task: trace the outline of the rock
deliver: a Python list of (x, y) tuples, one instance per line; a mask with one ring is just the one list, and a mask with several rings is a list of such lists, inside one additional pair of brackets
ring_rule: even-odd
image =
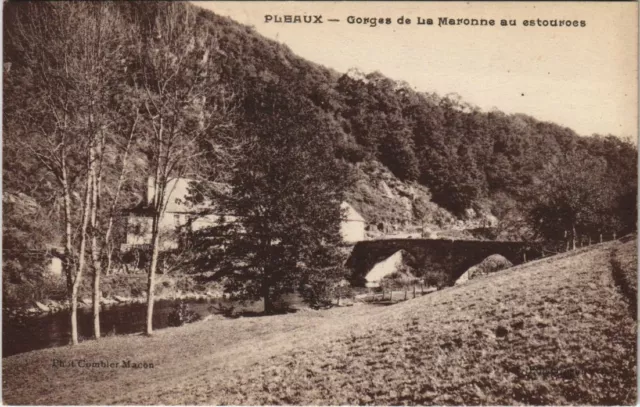
[(49, 312), (51, 311), (49, 307), (41, 303), (36, 301), (35, 304), (38, 309), (44, 312)]
[(488, 227), (497, 227), (499, 223), (499, 222), (498, 218), (493, 215), (489, 214), (487, 215), (485, 215), (485, 221)]
[(413, 217), (413, 213), (412, 211), (413, 209), (413, 205), (411, 201), (408, 197), (401, 197), (400, 200), (401, 201), (405, 211), (405, 216), (410, 219), (414, 218)]
[(112, 305), (117, 303), (118, 302), (114, 300), (109, 298), (102, 298), (101, 300), (101, 304), (106, 305)]
[(124, 297), (116, 295), (113, 296), (113, 297), (117, 302), (122, 303), (126, 303), (131, 301), (131, 299), (129, 298)]
[(396, 197), (395, 196), (384, 180), (381, 180), (379, 184), (379, 186), (382, 191), (385, 195), (387, 197), (392, 199)]

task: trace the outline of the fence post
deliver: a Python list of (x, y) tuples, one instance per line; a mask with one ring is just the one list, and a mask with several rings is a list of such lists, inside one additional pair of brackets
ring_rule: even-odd
[(614, 233), (613, 231), (613, 240), (616, 240), (616, 236), (617, 236), (615, 231)]
[(600, 243), (604, 242), (603, 241), (603, 236), (601, 232), (599, 236), (600, 240)]
[(416, 298), (416, 287), (414, 282), (413, 287), (413, 298)]
[(526, 263), (527, 262), (526, 253), (527, 252), (523, 252), (523, 263)]

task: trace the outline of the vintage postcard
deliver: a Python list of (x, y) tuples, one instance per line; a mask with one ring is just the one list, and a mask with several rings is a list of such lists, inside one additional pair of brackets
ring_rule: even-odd
[(2, 127), (2, 403), (15, 405), (637, 405), (638, 2), (295, 2), (291, 1), (113, 2), (7, 2), (3, 4)]

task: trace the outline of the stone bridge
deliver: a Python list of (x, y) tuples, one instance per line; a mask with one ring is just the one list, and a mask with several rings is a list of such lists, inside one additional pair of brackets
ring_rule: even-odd
[(358, 242), (354, 247), (346, 265), (352, 271), (350, 283), (354, 286), (364, 286), (366, 274), (370, 271), (375, 264), (387, 258), (399, 250), (403, 250), (410, 255), (412, 266), (417, 277), (424, 277), (428, 280), (438, 281), (437, 285), (444, 286), (453, 285), (458, 278), (469, 268), (477, 264), (492, 254), (500, 254), (516, 265), (540, 257), (540, 249), (523, 242), (492, 241), (449, 240), (438, 239), (385, 239)]

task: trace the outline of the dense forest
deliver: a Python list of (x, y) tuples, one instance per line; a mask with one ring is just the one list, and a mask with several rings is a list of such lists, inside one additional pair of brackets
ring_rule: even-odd
[[(215, 82), (216, 95), (205, 95), (213, 100), (223, 94), (232, 95), (227, 118), (235, 124), (221, 127), (227, 141), (259, 125), (257, 111), (265, 111), (264, 104), (285, 96), (289, 106), (301, 106), (317, 128), (303, 132), (305, 138), (321, 133), (323, 149), (331, 153), (348, 178), (377, 161), (402, 182), (428, 192), (432, 205), (464, 220), (471, 210), (496, 216), (509, 238), (543, 239), (564, 244), (568, 239), (594, 238), (603, 233), (623, 233), (636, 228), (637, 152), (636, 145), (613, 135), (580, 136), (571, 129), (522, 114), (509, 115), (497, 110), (486, 112), (463, 101), (462, 97), (415, 91), (410, 84), (388, 78), (378, 72), (364, 73), (355, 69), (343, 74), (297, 57), (286, 46), (261, 36), (252, 28), (190, 5), (180, 5), (195, 13), (197, 24), (213, 40), (207, 43), (208, 82), (197, 85), (206, 87)], [(43, 154), (28, 137), (49, 118), (45, 112), (62, 92), (69, 95), (79, 94), (84, 83), (77, 82), (78, 89), (64, 86), (62, 78), (41, 76), (35, 58), (42, 54), (47, 61), (55, 61), (56, 47), (80, 47), (77, 33), (63, 24), (48, 34), (57, 41), (28, 43), (16, 16), (24, 20), (27, 6), (39, 11), (30, 18), (37, 26), (39, 19), (52, 14), (62, 21), (75, 17), (59, 14), (55, 4), (25, 5), (18, 3), (6, 6), (4, 15), (3, 236), (6, 250), (3, 256), (3, 279), (15, 285), (42, 270), (41, 258), (25, 254), (45, 249), (47, 245), (63, 245), (63, 196), (55, 186), (57, 181), (38, 158)], [(146, 78), (128, 74), (141, 69), (139, 64), (154, 63), (151, 55), (140, 57), (136, 43), (126, 32), (133, 32), (150, 42), (156, 35), (144, 21), (155, 21), (167, 5), (163, 3), (124, 3), (116, 6), (123, 17), (112, 22), (114, 34), (126, 33), (114, 40), (114, 56), (104, 56), (104, 70), (119, 73), (101, 86), (108, 86), (107, 100), (91, 101), (97, 105), (112, 106), (112, 110), (99, 112), (119, 136), (99, 152), (104, 159), (103, 186), (106, 196), (98, 207), (101, 212), (125, 208), (142, 199), (146, 176), (152, 169), (153, 146), (141, 140), (128, 149), (127, 130), (138, 122), (137, 114), (147, 114), (135, 101), (146, 96), (139, 86)], [(205, 140), (198, 145), (206, 153), (184, 173), (200, 171), (203, 177), (233, 181), (233, 174), (226, 174), (223, 160), (214, 159), (216, 150)], [(87, 141), (77, 140), (79, 148), (68, 150), (71, 168), (84, 166)], [(117, 169), (125, 144), (130, 158), (130, 176), (120, 183)], [(84, 178), (71, 179), (69, 199), (81, 204)], [(141, 130), (154, 128), (153, 114), (139, 122)], [(77, 99), (72, 107), (82, 114), (86, 100)], [(167, 43), (165, 51), (179, 53), (178, 43)], [(357, 178), (346, 194), (354, 194)], [(175, 125), (190, 127), (189, 119)], [(426, 213), (416, 213), (418, 224)], [(269, 154), (255, 154), (268, 161)]]

